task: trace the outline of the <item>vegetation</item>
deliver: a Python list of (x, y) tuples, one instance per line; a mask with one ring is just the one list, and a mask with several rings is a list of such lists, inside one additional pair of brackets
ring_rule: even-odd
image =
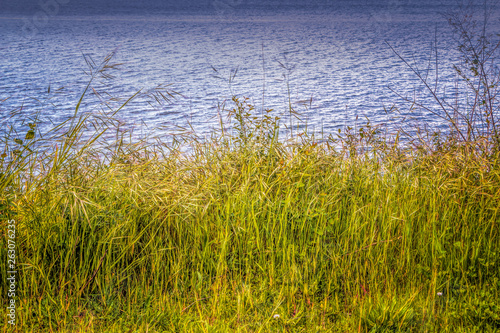
[[(20, 332), (420, 332), (497, 332), (500, 328), (500, 162), (498, 138), (498, 96), (487, 95), (498, 88), (497, 82), (482, 85), (492, 76), (479, 54), (470, 72), (478, 99), (474, 112), (439, 113), (450, 125), (450, 132), (400, 139), (401, 131), (388, 138), (370, 124), (318, 141), (313, 135), (295, 130), (297, 144), (291, 145), (280, 137), (280, 120), (271, 109), (258, 116), (248, 99), (233, 97), (234, 107), (227, 111), (233, 124), (224, 124), (205, 141), (190, 133), (173, 136), (171, 142), (128, 141), (120, 135), (114, 143), (100, 139), (115, 126), (113, 121), (118, 107), (110, 113), (81, 113), (79, 101), (73, 118), (42, 137), (34, 118), (21, 138), (15, 131), (6, 136), (0, 162), (1, 257), (7, 258), (7, 221), (14, 220), (16, 224), (17, 288), (15, 328), (5, 320), (2, 329)], [(82, 99), (97, 75), (104, 75), (114, 68), (109, 57), (98, 66), (91, 62), (92, 77)], [(1, 295), (7, 295), (7, 260), (0, 260)], [(7, 317), (7, 297), (2, 297), (1, 317)], [(154, 91), (156, 98), (170, 98), (164, 91)]]

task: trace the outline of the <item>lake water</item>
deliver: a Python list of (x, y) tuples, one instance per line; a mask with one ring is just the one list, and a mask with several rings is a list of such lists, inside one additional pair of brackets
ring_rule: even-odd
[[(314, 131), (335, 132), (340, 128), (368, 118), (374, 123), (385, 123), (394, 126), (398, 121), (384, 111), (397, 102), (404, 114), (408, 108), (396, 94), (428, 99), (428, 95), (410, 70), (387, 45), (392, 46), (404, 57), (425, 71), (433, 54), (432, 44), (437, 40), (440, 84), (451, 92), (457, 80), (451, 65), (457, 58), (456, 46), (447, 23), (441, 14), (454, 7), (454, 0), (436, 4), (413, 1), (388, 1), (382, 4), (357, 0), (307, 8), (299, 7), (250, 9), (233, 1), (231, 6), (192, 10), (167, 9), (149, 10), (130, 9), (110, 14), (81, 10), (70, 12), (58, 11), (44, 17), (35, 4), (29, 13), (0, 13), (0, 100), (9, 98), (0, 104), (0, 133), (12, 126), (19, 128), (22, 121), (37, 111), (41, 112), (42, 128), (62, 121), (72, 114), (89, 78), (84, 72), (87, 68), (84, 55), (99, 63), (108, 53), (117, 50), (112, 62), (124, 63), (113, 80), (95, 80), (95, 88), (126, 99), (140, 89), (145, 92), (163, 83), (181, 94), (170, 104), (149, 104), (141, 97), (121, 111), (117, 117), (137, 134), (146, 128), (158, 128), (156, 133), (167, 133), (161, 126), (185, 125), (188, 121), (198, 133), (202, 134), (217, 126), (217, 113), (223, 103), (229, 108), (232, 95), (248, 97), (258, 113), (264, 108), (272, 108), (287, 118), (289, 99)], [(90, 93), (84, 100), (82, 110), (97, 110), (99, 99)], [(416, 115), (427, 122), (439, 125), (439, 120), (424, 113)], [(32, 22), (37, 22), (39, 27), (33, 30)], [(238, 69), (231, 82), (229, 77)]]

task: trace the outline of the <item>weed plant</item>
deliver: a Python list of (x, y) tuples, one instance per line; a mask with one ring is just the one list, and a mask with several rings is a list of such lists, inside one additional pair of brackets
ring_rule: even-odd
[[(226, 111), (231, 120), (205, 141), (192, 134), (174, 136), (172, 142), (127, 141), (120, 135), (112, 145), (99, 139), (113, 128), (115, 112), (95, 114), (75, 112), (74, 118), (43, 137), (34, 122), (29, 124), (24, 136), (6, 135), (0, 163), (1, 258), (7, 258), (7, 220), (16, 221), (16, 324), (13, 328), (5, 319), (2, 330), (21, 332), (495, 332), (500, 330), (500, 168), (497, 127), (461, 139), (453, 131), (444, 138), (447, 145), (430, 140), (400, 144), (398, 133), (391, 137), (382, 137), (378, 128), (366, 126), (318, 141), (313, 134), (296, 132), (297, 145), (287, 145), (280, 137), (280, 119), (271, 109), (257, 115), (247, 99), (233, 97), (234, 107)], [(7, 261), (0, 260), (0, 294), (7, 295)], [(493, 117), (496, 100), (487, 105), (487, 115)], [(108, 57), (97, 72), (112, 69)], [(7, 299), (2, 297), (2, 318), (6, 318)]]

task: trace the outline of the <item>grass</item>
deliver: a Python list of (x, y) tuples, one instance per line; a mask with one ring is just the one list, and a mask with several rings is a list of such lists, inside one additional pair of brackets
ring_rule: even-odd
[[(223, 126), (205, 141), (192, 134), (174, 136), (173, 142), (128, 141), (118, 135), (113, 145), (100, 139), (115, 127), (113, 119), (120, 107), (109, 113), (82, 113), (78, 110), (90, 82), (70, 120), (41, 137), (36, 120), (28, 124), (24, 138), (13, 132), (6, 136), (0, 162), (1, 257), (8, 257), (9, 221), (15, 221), (16, 291), (16, 325), (2, 324), (3, 331), (28, 332), (497, 332), (500, 328), (500, 159), (495, 130), (464, 141), (453, 131), (447, 137), (432, 136), (433, 140), (398, 143), (399, 134), (391, 138), (382, 137), (377, 128), (366, 126), (320, 142), (306, 132), (295, 131), (298, 144), (289, 146), (280, 137), (280, 119), (270, 110), (258, 117), (246, 99), (233, 98), (234, 108), (227, 111), (234, 120), (231, 131)], [(0, 261), (1, 295), (7, 295), (8, 261)], [(108, 57), (92, 75), (114, 68)], [(1, 317), (7, 318), (8, 298), (2, 297)], [(156, 98), (168, 96), (155, 90)]]
[[(500, 327), (499, 304), (500, 271), (499, 241), (500, 173), (498, 152), (486, 158), (465, 149), (439, 152), (396, 151), (394, 146), (379, 145), (369, 153), (357, 154), (305, 138), (299, 146), (289, 147), (276, 139), (276, 118), (265, 118), (267, 122), (244, 115), (251, 106), (235, 99), (241, 117), (239, 135), (214, 135), (211, 141), (193, 143), (191, 154), (181, 154), (165, 145), (139, 146), (122, 143), (110, 154), (91, 144), (72, 149), (58, 148), (40, 155), (25, 150), (13, 155), (9, 163), (3, 163), (2, 231), (9, 220), (16, 220), (16, 252), (18, 264), (16, 331), (86, 331), (107, 332), (138, 331), (260, 332), (433, 331), (495, 331)], [(2, 257), (7, 257), (7, 233), (2, 234)], [(88, 118), (75, 122), (74, 127), (84, 129)], [(6, 262), (2, 261), (2, 281), (6, 281)], [(2, 315), (6, 316), (6, 302), (3, 298)], [(7, 293), (6, 285), (2, 284), (2, 295)]]

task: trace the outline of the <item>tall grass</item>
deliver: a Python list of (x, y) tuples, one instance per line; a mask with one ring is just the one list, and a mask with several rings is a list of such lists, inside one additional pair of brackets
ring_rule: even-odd
[[(500, 324), (498, 305), (500, 174), (497, 154), (486, 159), (462, 150), (430, 155), (377, 148), (383, 159), (374, 154), (354, 155), (305, 139), (299, 147), (288, 148), (277, 139), (276, 119), (269, 116), (268, 123), (253, 125), (251, 117), (243, 118), (237, 136), (214, 137), (213, 141), (193, 143), (193, 153), (187, 157), (162, 145), (139, 148), (131, 144), (120, 146), (105, 163), (102, 153), (88, 145), (70, 152), (63, 146), (40, 158), (34, 153), (14, 155), (11, 164), (3, 167), (2, 225), (9, 219), (17, 220), (17, 252), (19, 265), (17, 331), (200, 331), (340, 331), (367, 330), (435, 331), (483, 329), (497, 330)], [(237, 100), (233, 113), (243, 112), (250, 106)], [(2, 260), (2, 282), (8, 268)]]
[[(0, 164), (1, 214), (2, 231), (0, 256), (7, 257), (6, 221), (16, 220), (17, 288), (17, 323), (13, 328), (5, 320), (2, 329), (23, 332), (360, 332), (494, 332), (500, 329), (500, 211), (500, 163), (495, 131), (444, 147), (432, 141), (413, 150), (398, 143), (398, 139), (382, 137), (377, 129), (369, 126), (318, 142), (312, 134), (296, 133), (299, 145), (287, 145), (280, 137), (280, 119), (269, 110), (257, 116), (248, 100), (234, 97), (234, 107), (227, 111), (232, 120), (232, 131), (223, 126), (205, 141), (188, 134), (174, 138), (174, 142), (128, 142), (120, 135), (112, 146), (99, 139), (113, 128), (114, 113), (76, 115), (49, 138), (55, 145), (44, 146), (33, 122), (24, 137), (6, 136)], [(1, 295), (6, 295), (6, 260), (0, 260)], [(2, 298), (2, 317), (6, 316), (6, 298)], [(480, 150), (482, 141), (489, 149)], [(100, 68), (110, 65), (107, 59)]]

